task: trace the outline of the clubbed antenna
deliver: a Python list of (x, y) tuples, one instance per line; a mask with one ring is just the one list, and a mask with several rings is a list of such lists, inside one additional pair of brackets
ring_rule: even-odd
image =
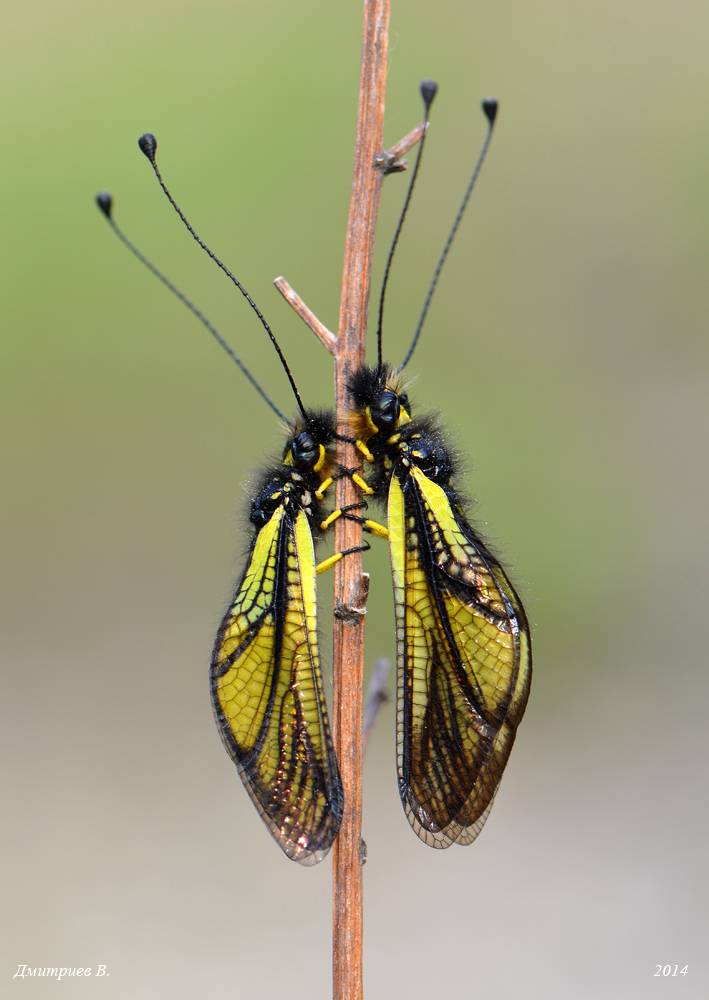
[(243, 363), (240, 358), (217, 329), (197, 307), (141, 252), (116, 223), (113, 217), (113, 199), (109, 193), (103, 192), (96, 195), (96, 203), (117, 237), (138, 260), (199, 320), (242, 372), (253, 387), (270, 408), (281, 420), (286, 421), (286, 417), (275, 404)]
[(411, 174), (410, 180), (402, 209), (388, 254), (380, 292), (378, 318), (377, 335), (378, 368), (381, 370), (383, 363), (383, 319), (385, 298), (389, 277), (394, 256), (415, 186), (423, 153), (428, 127), (430, 108), (437, 92), (438, 86), (436, 82), (426, 79), (421, 82), (420, 91), (424, 106), (424, 130), (418, 148), (414, 168)]
[(483, 100), (481, 106), (487, 120), (487, 132), (477, 161), (458, 211), (434, 272), (411, 344), (401, 364), (397, 370), (401, 371), (408, 363), (412, 356), (417, 344), (442, 270), (485, 160), (491, 141), (499, 105), (497, 99), (489, 98)]
[(138, 140), (139, 147), (150, 163), (157, 180), (167, 199), (193, 238), (201, 248), (232, 282), (241, 293), (257, 316), (272, 343), (287, 376), (299, 409), (305, 420), (309, 421), (308, 415), (304, 407), (293, 376), (278, 342), (270, 326), (259, 308), (245, 287), (207, 245), (196, 232), (172, 196), (161, 174), (156, 162), (157, 144), (156, 137), (151, 133), (145, 133)]

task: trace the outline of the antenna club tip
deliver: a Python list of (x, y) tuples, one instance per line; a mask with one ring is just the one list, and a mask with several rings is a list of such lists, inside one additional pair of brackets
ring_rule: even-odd
[(485, 98), (481, 103), (482, 109), (491, 127), (494, 125), (498, 113), (499, 103), (496, 98)]
[(154, 134), (147, 132), (138, 138), (138, 145), (140, 149), (146, 157), (151, 163), (155, 163), (157, 148), (157, 140)]
[(100, 210), (110, 222), (112, 218), (112, 206), (113, 202), (112, 195), (107, 192), (101, 192), (96, 195), (95, 200), (97, 205)]
[(420, 84), (420, 92), (426, 111), (428, 111), (436, 95), (438, 89), (438, 85), (433, 79), (423, 79)]

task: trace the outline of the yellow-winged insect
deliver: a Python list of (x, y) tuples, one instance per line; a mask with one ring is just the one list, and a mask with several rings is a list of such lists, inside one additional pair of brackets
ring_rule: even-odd
[(211, 659), (210, 686), (213, 709), (222, 740), (266, 826), (289, 858), (308, 866), (323, 860), (339, 831), (343, 806), (342, 787), (328, 721), (318, 649), (316, 592), (316, 573), (331, 566), (347, 552), (337, 553), (316, 566), (313, 540), (325, 518), (321, 501), (337, 474), (334, 460), (335, 426), (332, 413), (306, 410), (280, 347), (267, 321), (243, 285), (202, 241), (174, 201), (157, 168), (155, 136), (147, 133), (138, 141), (166, 196), (195, 240), (229, 278), (247, 300), (271, 340), (289, 380), (300, 413), (291, 424), (212, 323), (131, 242), (113, 220), (111, 195), (99, 194), (96, 201), (119, 239), (205, 326), (287, 428), (287, 439), (280, 458), (262, 471), (250, 505), (249, 520), (253, 533), (245, 568), (218, 631)]
[[(400, 374), (416, 346), (437, 281), (485, 157), (495, 121), (497, 102), (483, 101), (488, 127), (484, 145), (436, 269), (410, 348), (396, 372), (382, 360), (382, 325), (384, 298), (392, 260), (416, 180), (425, 140), (421, 141), (402, 212), (389, 253), (379, 302), (378, 365), (363, 367), (351, 377), (350, 388), (355, 406), (351, 421), (358, 448), (370, 470), (367, 480), (353, 476), (363, 492), (387, 503), (387, 527), (363, 518), (365, 530), (389, 539), (395, 597), (397, 653), (397, 758), (399, 791), (407, 818), (417, 835), (433, 848), (473, 842), (489, 813), (527, 703), (531, 676), (531, 650), (529, 629), (522, 603), (501, 565), (469, 521), (464, 500), (455, 487), (456, 463), (436, 418), (414, 416)], [(430, 80), (421, 84), (426, 120), (437, 86)]]

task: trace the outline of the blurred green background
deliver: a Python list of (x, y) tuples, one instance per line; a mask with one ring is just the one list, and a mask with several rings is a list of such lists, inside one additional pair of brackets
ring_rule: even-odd
[[(228, 282), (193, 245), (161, 197), (135, 140), (147, 128), (158, 134), (163, 172), (198, 229), (243, 279), (279, 332), (307, 400), (327, 406), (332, 397), (330, 361), (270, 285), (282, 272), (329, 326), (336, 318), (356, 105), (360, 3), (93, 3), (40, 3), (6, 10), (2, 41), (2, 240), (3, 650), (2, 962), (3, 995), (50, 996), (55, 983), (10, 979), (17, 966), (109, 965), (110, 979), (65, 982), (62, 995), (108, 997), (312, 998), (329, 996), (329, 863), (306, 871), (283, 858), (260, 822), (220, 745), (208, 705), (207, 664), (213, 636), (247, 543), (242, 518), (254, 469), (280, 442), (277, 423), (199, 326), (115, 241), (91, 201), (97, 189), (115, 193), (117, 221), (224, 330), (287, 409), (288, 388), (262, 332)], [(473, 4), (394, 2), (386, 135), (392, 143), (419, 119), (419, 78), (432, 75), (440, 84), (423, 176), (391, 286), (385, 348), (396, 363), (406, 348), (433, 265), (484, 132), (478, 98), (493, 93), (502, 101), (497, 138), (411, 368), (417, 409), (439, 408), (465, 457), (478, 521), (505, 557), (524, 597), (534, 629), (536, 671), (529, 708), (491, 819), (474, 847), (434, 853), (411, 834), (395, 793), (392, 705), (382, 713), (366, 763), (366, 988), (369, 997), (577, 997), (707, 996), (706, 805), (707, 311), (709, 11), (706, 3)], [(384, 545), (367, 557), (373, 578), (368, 629), (368, 661), (394, 653), (390, 582)], [(392, 176), (385, 185), (377, 276), (406, 180)], [(689, 976), (656, 987), (656, 963), (689, 963)], [(323, 583), (324, 633), (331, 584)]]

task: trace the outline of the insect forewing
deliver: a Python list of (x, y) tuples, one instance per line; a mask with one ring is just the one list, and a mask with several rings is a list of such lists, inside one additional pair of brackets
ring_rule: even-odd
[(217, 636), (211, 668), (212, 701), (222, 739), (266, 825), (289, 858), (306, 865), (315, 864), (326, 855), (338, 831), (342, 813), (342, 788), (329, 728), (320, 667), (316, 623), (315, 563), (313, 541), (306, 514), (300, 510), (293, 520), (281, 505), (256, 536), (245, 572)]
[(531, 672), (528, 626), (520, 603), (502, 568), (470, 528), (448, 491), (415, 467), (401, 476), (392, 475), (389, 493), (388, 514), (397, 624), (398, 689), (397, 752), (400, 795), (409, 821), (420, 838), (435, 848), (473, 841), (484, 824), (503, 773), (528, 696)]

